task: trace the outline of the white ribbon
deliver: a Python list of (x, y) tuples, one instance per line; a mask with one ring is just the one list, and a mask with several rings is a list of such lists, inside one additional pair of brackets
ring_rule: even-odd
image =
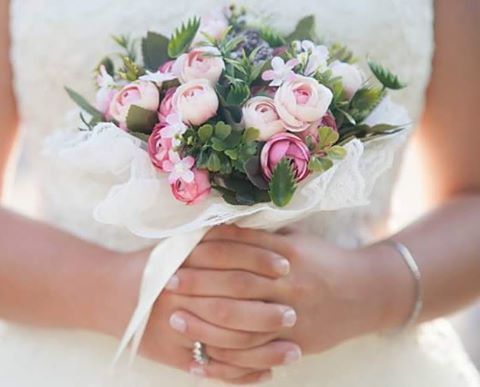
[(131, 365), (137, 353), (154, 304), (169, 280), (188, 257), (193, 250), (200, 242), (208, 231), (208, 227), (203, 229), (169, 238), (161, 242), (151, 253), (144, 270), (141, 285), (138, 303), (120, 343), (119, 347), (112, 362), (112, 369), (117, 365), (125, 350), (131, 345), (131, 349), (129, 363)]

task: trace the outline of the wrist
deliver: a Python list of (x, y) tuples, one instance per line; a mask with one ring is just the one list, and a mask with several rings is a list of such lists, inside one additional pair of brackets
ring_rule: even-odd
[(414, 287), (414, 281), (411, 274), (405, 264), (392, 247), (386, 244), (374, 244), (359, 250), (361, 256), (364, 263), (365, 277), (365, 285), (369, 308), (369, 326), (371, 332), (381, 332), (393, 330), (404, 325), (410, 315), (413, 305), (415, 296)]
[(107, 257), (103, 260), (98, 272), (98, 277), (96, 281), (98, 285), (97, 289), (93, 289), (89, 294), (91, 301), (90, 305), (91, 311), (86, 314), (91, 316), (87, 329), (92, 330), (115, 337), (121, 337), (135, 308), (138, 300), (138, 296), (143, 270), (148, 254), (145, 252), (129, 254), (110, 252)]

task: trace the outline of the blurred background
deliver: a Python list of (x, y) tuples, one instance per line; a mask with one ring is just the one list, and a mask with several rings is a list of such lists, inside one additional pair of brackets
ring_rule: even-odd
[[(419, 145), (415, 136), (406, 150), (403, 167), (395, 191), (392, 204), (392, 211), (391, 226), (394, 231), (401, 228), (426, 212), (429, 207), (429, 200), (423, 177), (425, 173), (422, 169), (422, 161), (417, 150)], [(450, 317), (450, 320), (457, 331), (475, 365), (480, 369), (480, 299), (477, 304)], [(14, 174), (14, 168), (10, 168), (7, 178), (15, 188), (9, 192), (15, 192), (14, 196), (6, 196), (6, 202), (10, 207), (19, 208), (24, 212), (33, 213), (36, 206), (32, 199), (34, 196), (27, 177), (22, 169), (21, 157), (13, 157), (13, 160), (21, 159)]]

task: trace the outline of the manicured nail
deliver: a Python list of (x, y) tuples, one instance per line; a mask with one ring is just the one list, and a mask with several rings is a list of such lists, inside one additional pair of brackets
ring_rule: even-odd
[(288, 351), (285, 355), (284, 360), (284, 364), (290, 364), (297, 361), (301, 358), (302, 354), (300, 349), (299, 348), (295, 348)]
[(206, 376), (205, 371), (202, 367), (194, 366), (190, 368), (190, 373), (195, 376), (200, 377), (204, 377)]
[(282, 325), (285, 327), (293, 327), (295, 324), (297, 320), (297, 316), (295, 311), (292, 309), (290, 308), (283, 312), (283, 314)]
[(259, 377), (258, 382), (259, 383), (261, 383), (269, 381), (272, 379), (272, 373), (270, 372), (268, 372)]
[(185, 319), (176, 314), (173, 314), (170, 318), (169, 322), (171, 327), (176, 330), (183, 333), (186, 331), (187, 325)]
[(288, 274), (290, 271), (290, 264), (288, 260), (284, 258), (279, 258), (275, 260), (273, 264), (275, 271), (279, 274), (284, 276)]
[(167, 283), (165, 287), (167, 290), (171, 290), (172, 291), (177, 289), (179, 285), (179, 279), (177, 275), (173, 275)]

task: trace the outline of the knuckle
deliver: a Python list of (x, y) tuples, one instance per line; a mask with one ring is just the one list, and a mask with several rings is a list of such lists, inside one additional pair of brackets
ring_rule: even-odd
[(235, 271), (230, 274), (228, 279), (231, 286), (236, 295), (240, 295), (245, 296), (249, 291), (253, 285), (252, 277), (246, 273), (239, 271)]

